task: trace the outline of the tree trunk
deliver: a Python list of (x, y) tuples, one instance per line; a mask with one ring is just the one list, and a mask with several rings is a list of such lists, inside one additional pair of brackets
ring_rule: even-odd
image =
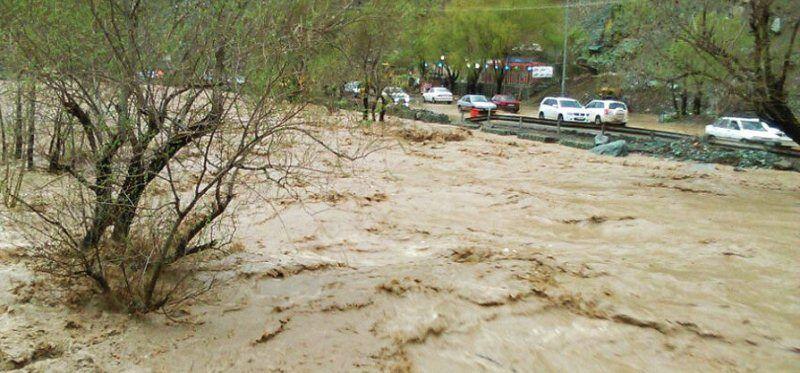
[(774, 123), (788, 136), (797, 143), (800, 143), (800, 122), (796, 116), (795, 116), (785, 100), (775, 99), (770, 100), (766, 100), (756, 107), (756, 110), (760, 117), (767, 119)]
[(48, 152), (49, 163), (48, 172), (56, 172), (60, 170), (60, 160), (64, 145), (64, 137), (62, 131), (62, 127), (63, 115), (61, 111), (58, 111), (54, 124), (53, 132)]
[(476, 92), (477, 87), (476, 80), (477, 80), (474, 76), (470, 75), (467, 80), (466, 93), (471, 94), (475, 94)]
[(503, 86), (505, 78), (505, 66), (500, 66), (500, 68), (495, 70), (495, 78), (496, 94), (502, 94)]
[(18, 77), (17, 86), (17, 90), (15, 100), (15, 117), (14, 140), (14, 158), (18, 160), (22, 159), (23, 145), (23, 105), (22, 101), (23, 91), (23, 86)]
[(694, 92), (692, 104), (692, 113), (697, 116), (702, 115), (703, 91), (703, 86), (704, 86), (703, 82), (696, 81), (694, 85)]
[(680, 107), (678, 99), (676, 93), (675, 84), (671, 82), (670, 83), (670, 90), (672, 101), (673, 106), (676, 114), (680, 114)]
[(387, 101), (385, 97), (381, 96), (380, 101), (381, 99), (381, 108), (379, 116), (379, 120), (380, 122), (384, 122), (385, 115), (386, 113)]
[(688, 92), (686, 88), (684, 87), (681, 92), (680, 97), (680, 116), (687, 116), (688, 114)]
[(702, 94), (699, 90), (697, 91), (696, 91), (693, 98), (692, 109), (693, 114), (698, 116), (702, 114)]
[(36, 108), (36, 83), (31, 80), (29, 93), (28, 124), (27, 160), (27, 165), (28, 169), (33, 169), (34, 163), (35, 134)]
[(369, 99), (367, 94), (366, 91), (362, 94), (363, 96), (362, 100), (363, 104), (363, 120), (366, 121), (369, 119)]
[(467, 93), (472, 94), (479, 94), (478, 89), (478, 84), (483, 69), (476, 69), (471, 71), (468, 75), (467, 80)]
[(455, 84), (458, 79), (459, 75), (460, 75), (458, 71), (454, 71), (448, 66), (447, 66), (443, 69), (445, 69), (445, 75), (447, 88), (453, 92)]
[(2, 153), (1, 157), (2, 162), (7, 162), (7, 148), (6, 129), (2, 109), (2, 105), (0, 105), (0, 141), (2, 144)]

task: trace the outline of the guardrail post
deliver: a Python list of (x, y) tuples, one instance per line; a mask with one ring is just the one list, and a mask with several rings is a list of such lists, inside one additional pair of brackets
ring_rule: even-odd
[(518, 126), (521, 130), (522, 128), (522, 115), (519, 115), (518, 118)]
[(557, 134), (558, 140), (560, 143), (561, 135), (561, 120), (557, 120)]
[(491, 110), (487, 110), (487, 124), (490, 128), (491, 126)]
[(459, 109), (460, 115), (460, 123), (463, 124), (465, 123), (464, 118), (464, 112), (460, 110)]

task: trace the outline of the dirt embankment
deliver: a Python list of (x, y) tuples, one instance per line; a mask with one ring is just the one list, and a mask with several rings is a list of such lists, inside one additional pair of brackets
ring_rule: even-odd
[(401, 132), (401, 143), (359, 162), (352, 173), (335, 180), (335, 196), (314, 196), (285, 210), (278, 219), (264, 219), (273, 213), (267, 206), (243, 203), (238, 207), (238, 240), (245, 250), (208, 265), (203, 274), (225, 280), (215, 291), (184, 307), (176, 320), (159, 315), (135, 318), (111, 313), (92, 303), (70, 308), (58, 301), (61, 294), (25, 269), (22, 243), (10, 230), (3, 231), (0, 278), (0, 369), (56, 370), (253, 371), (423, 371), (768, 370), (800, 370), (800, 292), (797, 287), (800, 240), (800, 174), (761, 170), (734, 172), (731, 167), (685, 164), (636, 156), (616, 160), (557, 145), (515, 141), (483, 133), (435, 134), (426, 131), (455, 131), (445, 127), (429, 127), (424, 132)]

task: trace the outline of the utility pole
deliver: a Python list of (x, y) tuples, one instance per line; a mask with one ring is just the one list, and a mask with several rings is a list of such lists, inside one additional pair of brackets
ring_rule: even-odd
[(561, 95), (563, 98), (566, 94), (566, 85), (567, 63), (568, 34), (568, 27), (569, 17), (568, 12), (570, 5), (570, 1), (568, 0), (567, 1), (564, 7), (564, 20), (563, 35), (564, 39), (563, 44), (563, 51), (562, 72), (561, 91)]

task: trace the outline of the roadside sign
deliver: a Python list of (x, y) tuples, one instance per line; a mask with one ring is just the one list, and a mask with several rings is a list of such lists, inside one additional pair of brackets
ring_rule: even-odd
[(531, 72), (533, 78), (552, 78), (554, 75), (554, 68), (551, 66), (535, 66), (528, 68)]

